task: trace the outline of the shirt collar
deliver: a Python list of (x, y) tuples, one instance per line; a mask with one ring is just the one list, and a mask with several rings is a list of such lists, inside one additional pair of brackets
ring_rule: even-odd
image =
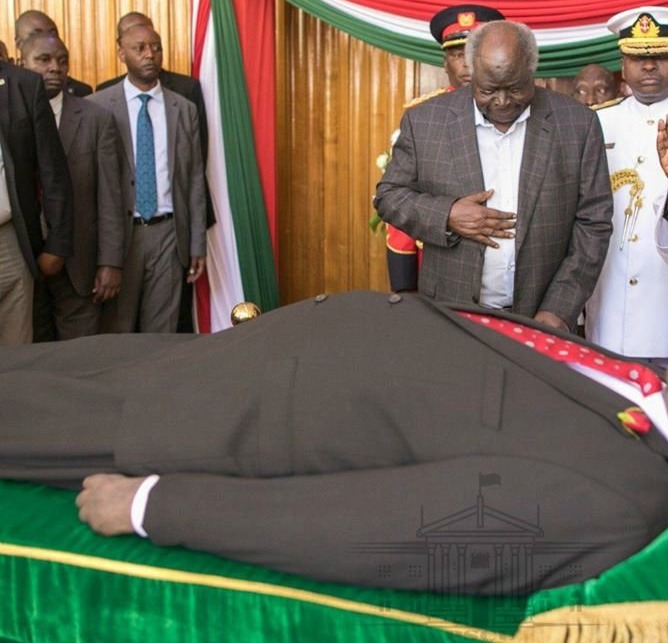
[(666, 114), (668, 111), (668, 98), (662, 100), (648, 105), (642, 103), (635, 98), (635, 95), (628, 98), (628, 104), (631, 109), (645, 118), (653, 117), (658, 120), (658, 118), (665, 118)]
[[(474, 113), (474, 122), (476, 127), (491, 127), (496, 129), (494, 125), (486, 119), (473, 99)], [(512, 124), (508, 131), (501, 134), (509, 134), (513, 132), (517, 125), (527, 120), (530, 116), (531, 105), (528, 105), (525, 109)]]
[(142, 94), (149, 94), (155, 101), (162, 102), (164, 96), (160, 82), (160, 81), (151, 89), (147, 91), (143, 91), (130, 82), (127, 75), (123, 82), (124, 90), (127, 102), (129, 102)]
[(57, 115), (61, 113), (63, 104), (63, 90), (54, 97), (49, 100), (53, 113)]

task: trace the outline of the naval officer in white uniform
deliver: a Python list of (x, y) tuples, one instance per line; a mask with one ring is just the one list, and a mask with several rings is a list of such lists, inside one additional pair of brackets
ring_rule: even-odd
[(597, 110), (603, 129), (614, 197), (613, 233), (604, 267), (593, 295), (587, 304), (586, 335), (589, 340), (606, 348), (628, 356), (650, 358), (668, 362), (668, 268), (656, 248), (654, 232), (660, 213), (653, 205), (665, 200), (668, 184), (656, 152), (657, 123), (668, 114), (668, 8), (648, 6), (622, 12), (609, 19), (608, 28), (619, 35), (619, 45), (622, 55), (622, 76), (633, 92), (630, 97), (609, 102)]

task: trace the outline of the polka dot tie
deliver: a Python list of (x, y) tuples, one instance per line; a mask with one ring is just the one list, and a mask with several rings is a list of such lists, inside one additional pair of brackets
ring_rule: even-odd
[(594, 349), (515, 322), (481, 314), (459, 312), (463, 317), (494, 330), (560, 362), (573, 363), (585, 366), (633, 384), (646, 396), (662, 391), (662, 381), (655, 372), (642, 364), (620, 360), (603, 354)]
[(142, 103), (137, 119), (136, 142), (136, 209), (144, 220), (149, 220), (157, 212), (157, 186), (153, 130), (148, 108), (148, 102), (152, 97), (147, 94), (141, 94), (137, 97)]

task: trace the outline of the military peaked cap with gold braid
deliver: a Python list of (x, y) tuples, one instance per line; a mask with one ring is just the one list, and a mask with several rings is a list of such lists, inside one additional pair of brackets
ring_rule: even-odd
[(608, 29), (619, 36), (618, 44), (622, 53), (635, 56), (652, 57), (668, 57), (668, 8), (659, 6), (644, 6), (623, 11), (611, 17), (607, 24)]
[(484, 23), (496, 20), (505, 20), (504, 15), (497, 10), (486, 6), (474, 4), (463, 4), (449, 7), (440, 11), (434, 15), (430, 22), (430, 30), (433, 36), (443, 49), (451, 47), (464, 45), (469, 32)]

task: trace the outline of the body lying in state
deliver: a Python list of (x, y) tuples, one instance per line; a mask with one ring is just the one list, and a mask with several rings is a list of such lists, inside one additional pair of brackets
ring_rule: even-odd
[[(86, 480), (78, 501), (81, 518), (106, 535), (131, 532), (130, 509), (136, 490), (150, 473), (161, 476), (149, 494), (141, 526), (157, 545), (180, 545), (332, 582), (428, 590), (428, 578), (408, 571), (401, 547), (387, 547), (381, 556), (374, 546), (420, 542), (421, 527), (475, 504), (482, 475), (491, 475), (502, 484), (485, 490), (485, 504), (522, 525), (533, 525), (536, 542), (552, 546), (551, 562), (517, 578), (501, 568), (477, 566), (442, 589), (472, 593), (523, 592), (590, 578), (642, 548), (668, 524), (668, 474), (666, 441), (656, 429), (638, 437), (623, 429), (617, 416), (631, 402), (577, 372), (464, 317), (447, 306), (415, 295), (401, 297), (356, 291), (290, 305), (213, 336), (137, 335), (99, 336), (66, 342), (1, 349), (0, 365), (3, 437), (0, 441), (0, 477), (78, 487)], [(390, 576), (378, 573), (380, 563), (394, 568)]]

